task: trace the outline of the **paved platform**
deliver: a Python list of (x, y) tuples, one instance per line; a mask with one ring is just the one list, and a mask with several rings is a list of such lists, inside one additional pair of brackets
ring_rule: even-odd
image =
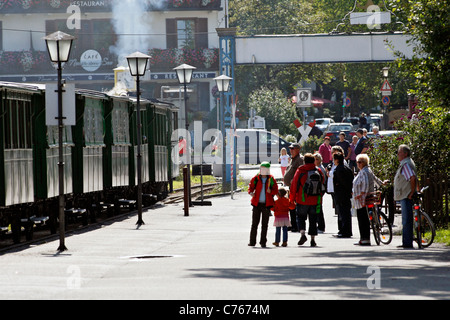
[[(398, 235), (389, 246), (360, 247), (353, 245), (359, 238), (356, 218), (353, 218), (354, 237), (350, 239), (337, 239), (332, 236), (336, 231), (336, 222), (330, 196), (324, 196), (324, 208), (327, 224), (326, 233), (319, 235), (316, 240), (318, 247), (298, 246), (299, 233), (289, 233), (288, 248), (270, 246), (266, 249), (247, 247), (251, 221), (250, 197), (246, 194), (238, 193), (232, 201), (229, 196), (210, 199), (214, 205), (210, 207), (197, 207), (191, 208), (189, 217), (184, 217), (181, 205), (157, 206), (143, 213), (145, 225), (136, 229), (137, 215), (131, 214), (122, 219), (93, 229), (72, 234), (65, 239), (69, 250), (60, 254), (56, 252), (58, 239), (0, 256), (0, 299), (125, 299), (204, 300), (255, 299), (274, 300), (305, 299), (450, 299), (450, 249), (436, 244), (426, 250), (403, 250), (395, 248), (402, 241)], [(268, 234), (269, 244), (274, 240), (275, 229), (271, 217)]]

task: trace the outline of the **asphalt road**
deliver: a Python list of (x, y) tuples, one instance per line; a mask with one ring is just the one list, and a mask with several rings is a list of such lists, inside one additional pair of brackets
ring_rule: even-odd
[[(434, 244), (430, 248), (422, 250), (404, 250), (396, 248), (402, 240), (397, 235), (389, 246), (360, 247), (353, 245), (358, 239), (357, 219), (353, 218), (354, 237), (350, 239), (337, 239), (332, 236), (336, 231), (336, 220), (329, 195), (324, 197), (324, 208), (327, 225), (326, 232), (316, 237), (317, 247), (297, 246), (299, 233), (289, 233), (288, 248), (269, 246), (265, 248), (247, 246), (251, 221), (250, 197), (244, 193), (237, 193), (232, 201), (229, 196), (212, 198), (213, 207), (197, 207), (191, 208), (189, 217), (184, 217), (181, 205), (157, 206), (144, 212), (143, 217), (146, 224), (136, 230), (136, 214), (131, 214), (118, 221), (92, 228), (89, 232), (79, 231), (67, 237), (66, 244), (69, 250), (60, 254), (56, 252), (58, 239), (0, 255), (0, 299), (88, 299), (219, 300), (241, 299), (250, 300), (333, 299), (450, 299), (450, 248)], [(274, 240), (275, 230), (270, 219), (268, 232), (269, 244)], [(247, 175), (257, 171), (245, 170)]]

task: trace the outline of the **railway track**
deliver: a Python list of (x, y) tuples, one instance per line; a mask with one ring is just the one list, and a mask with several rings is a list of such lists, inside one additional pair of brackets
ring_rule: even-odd
[[(163, 202), (164, 204), (181, 203), (183, 202), (184, 198), (184, 189), (175, 189), (173, 194), (169, 195)], [(210, 183), (208, 184), (204, 184), (203, 187), (203, 191), (204, 195), (213, 190), (220, 183)], [(193, 198), (201, 195), (201, 185), (191, 186), (191, 197)]]

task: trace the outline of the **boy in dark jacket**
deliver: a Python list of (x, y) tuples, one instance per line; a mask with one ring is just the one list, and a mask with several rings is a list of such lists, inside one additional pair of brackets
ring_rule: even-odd
[(252, 222), (249, 246), (256, 246), (257, 231), (260, 220), (262, 219), (260, 243), (261, 247), (266, 247), (268, 225), (270, 214), (270, 208), (274, 206), (274, 201), (273, 196), (278, 194), (278, 186), (274, 177), (270, 173), (270, 162), (262, 162), (260, 169), (260, 173), (253, 177), (249, 185), (248, 193), (252, 196), (251, 203), (253, 207), (252, 214)]
[(321, 170), (315, 166), (315, 157), (309, 153), (304, 156), (305, 164), (297, 169), (295, 176), (290, 187), (290, 199), (291, 203), (296, 203), (297, 207), (297, 221), (301, 233), (301, 237), (297, 245), (302, 245), (308, 240), (305, 234), (306, 224), (306, 219), (309, 218), (309, 228), (308, 233), (311, 237), (311, 246), (316, 247), (315, 237), (317, 234), (317, 223), (318, 213), (320, 213), (322, 193), (318, 195), (308, 195), (306, 189), (305, 185), (308, 179), (308, 173), (314, 171), (319, 173), (321, 179), (321, 183), (324, 184), (325, 176)]

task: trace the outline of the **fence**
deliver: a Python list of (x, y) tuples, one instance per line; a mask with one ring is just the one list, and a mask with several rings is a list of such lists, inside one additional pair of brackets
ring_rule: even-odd
[(448, 227), (450, 220), (450, 210), (449, 187), (450, 177), (447, 171), (443, 173), (438, 173), (432, 176), (422, 177), (421, 182), (421, 186), (430, 186), (430, 188), (425, 192), (424, 197), (424, 203), (425, 211), (429, 214), (436, 226), (441, 227)]

